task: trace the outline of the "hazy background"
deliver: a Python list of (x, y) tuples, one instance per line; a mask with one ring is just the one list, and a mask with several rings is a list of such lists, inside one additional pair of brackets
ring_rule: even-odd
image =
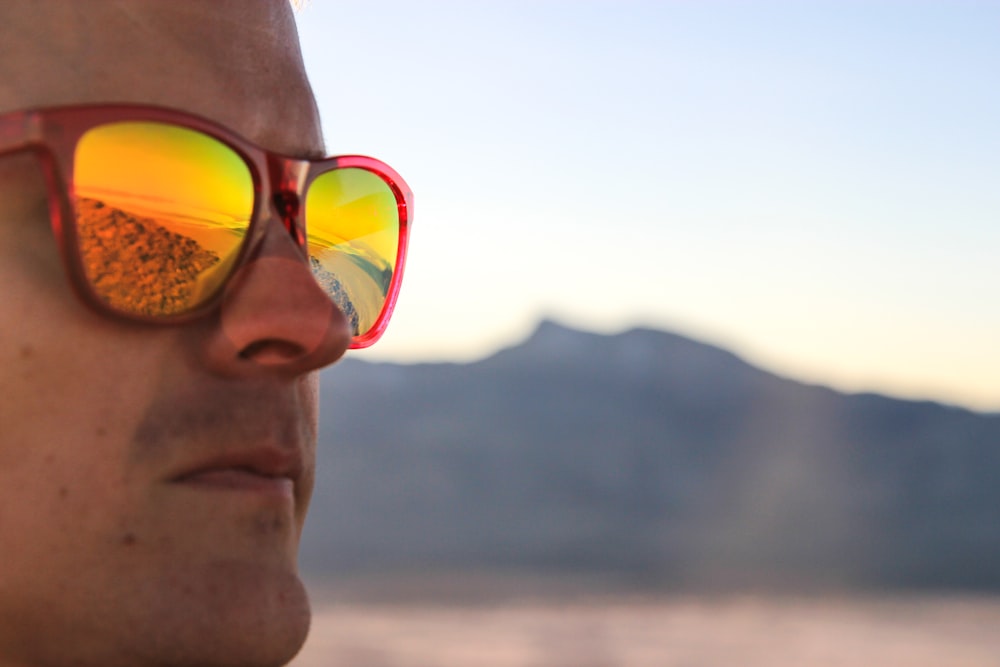
[(1000, 67), (1000, 3), (981, 0), (736, 1), (696, 0), (474, 0), (395, 2), (314, 0), (298, 14), (304, 54), (318, 100), (331, 153), (371, 153), (399, 169), (416, 194), (416, 218), (406, 285), (393, 327), (367, 358), (406, 360), (473, 359), (526, 335), (543, 314), (605, 332), (642, 324), (668, 328), (726, 346), (773, 370), (811, 381), (1000, 410), (1000, 314), (995, 252), (1000, 245), (1000, 89), (994, 84)]
[(395, 318), (382, 342), (323, 373), (320, 473), (302, 555), (319, 608), (311, 641), (298, 664), (628, 667), (702, 664), (1000, 666), (1000, 362), (1000, 274), (995, 267), (1000, 230), (1000, 91), (1000, 2), (952, 0), (798, 2), (584, 0), (371, 2), (312, 0), (297, 17), (330, 153), (366, 153), (384, 159), (406, 178), (417, 197), (410, 263)]

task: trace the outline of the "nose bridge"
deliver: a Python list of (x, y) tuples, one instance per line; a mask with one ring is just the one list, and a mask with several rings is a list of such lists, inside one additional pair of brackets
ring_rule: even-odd
[(306, 239), (302, 212), (302, 198), (309, 167), (308, 161), (288, 158), (276, 155), (268, 155), (268, 165), (273, 207), (286, 229), (299, 247), (304, 247)]

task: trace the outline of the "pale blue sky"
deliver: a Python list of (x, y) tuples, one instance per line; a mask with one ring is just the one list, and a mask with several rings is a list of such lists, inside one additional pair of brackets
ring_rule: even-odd
[(417, 196), (411, 258), (396, 317), (383, 341), (363, 355), (370, 359), (473, 359), (524, 336), (543, 314), (601, 332), (637, 325), (663, 327), (719, 344), (780, 373), (849, 390), (869, 389), (1000, 410), (1000, 274), (996, 258), (1000, 242), (1000, 2), (842, 0), (823, 2), (544, 0), (425, 1), (313, 0), (298, 14), (304, 53), (332, 152), (374, 154), (402, 172)]

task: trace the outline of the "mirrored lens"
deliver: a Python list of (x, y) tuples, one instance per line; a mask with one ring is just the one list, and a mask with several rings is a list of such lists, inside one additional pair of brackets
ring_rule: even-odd
[(119, 311), (148, 316), (178, 315), (202, 305), (218, 291), (237, 258), (254, 209), (254, 182), (248, 165), (234, 150), (212, 137), (187, 128), (152, 122), (121, 122), (95, 127), (83, 136), (76, 147), (73, 188), (76, 206), (75, 224), (85, 273), (97, 296)]
[(314, 181), (307, 194), (305, 216), (311, 267), (318, 282), (351, 321), (355, 337), (364, 335), (374, 327), (386, 303), (395, 271), (399, 239), (399, 215), (396, 197), (390, 186), (378, 174), (359, 168), (342, 168), (323, 174)]

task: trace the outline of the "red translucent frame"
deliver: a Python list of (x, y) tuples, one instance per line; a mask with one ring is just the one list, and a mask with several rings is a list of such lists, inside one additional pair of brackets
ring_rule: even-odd
[(373, 326), (352, 339), (351, 348), (364, 348), (374, 343), (384, 332), (396, 303), (404, 269), (413, 203), (412, 193), (401, 177), (390, 167), (375, 158), (353, 155), (313, 159), (303, 159), (267, 151), (220, 125), (204, 118), (168, 108), (137, 105), (83, 105), (18, 111), (0, 115), (0, 155), (29, 150), (39, 155), (48, 186), (48, 201), (51, 224), (70, 282), (79, 296), (96, 310), (129, 320), (163, 324), (181, 323), (201, 317), (217, 307), (225, 290), (220, 288), (210, 300), (182, 314), (163, 316), (151, 316), (119, 311), (99, 297), (86, 277), (77, 237), (73, 191), (74, 157), (78, 142), (85, 133), (98, 126), (123, 121), (145, 121), (165, 123), (201, 132), (223, 143), (243, 159), (251, 173), (254, 190), (253, 214), (238, 256), (229, 275), (235, 275), (267, 233), (267, 221), (271, 216), (278, 217), (303, 253), (303, 268), (309, 272), (307, 241), (303, 211), (306, 192), (317, 177), (337, 168), (358, 168), (374, 173), (388, 185), (396, 198), (399, 221), (398, 245), (392, 278), (382, 309)]

